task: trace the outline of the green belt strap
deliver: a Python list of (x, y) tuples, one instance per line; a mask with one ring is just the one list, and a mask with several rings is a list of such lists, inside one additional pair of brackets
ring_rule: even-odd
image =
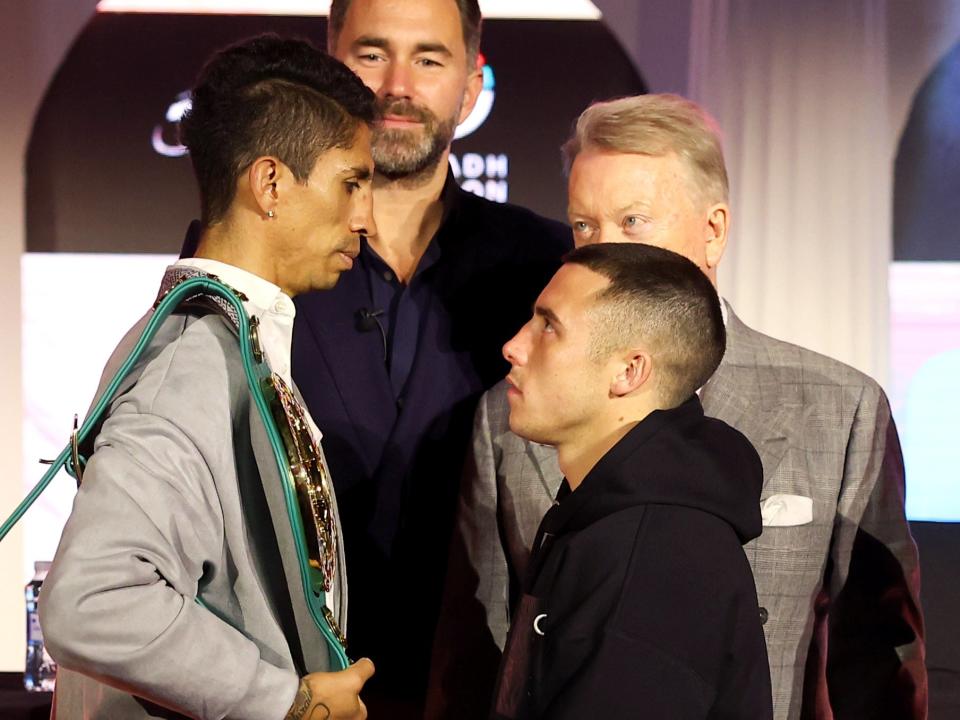
[[(233, 308), (240, 321), (237, 325), (242, 361), (251, 395), (269, 439), (279, 474), (282, 480), (286, 506), (293, 533), (304, 595), (311, 616), (328, 644), (331, 666), (334, 670), (346, 668), (349, 664), (345, 650), (326, 618), (326, 598), (320, 582), (313, 576), (318, 572), (309, 566), (309, 557), (303, 531), (304, 525), (298, 504), (295, 486), (287, 460), (285, 447), (262, 387), (263, 383), (270, 375), (270, 368), (257, 358), (251, 334), (251, 322), (237, 292), (210, 275), (186, 278), (170, 289), (160, 300), (138, 341), (70, 442), (61, 452), (41, 479), (0, 527), (0, 542), (5, 537), (47, 487), (62, 467), (73, 477), (78, 477), (87, 460), (76, 452), (77, 446), (84, 446), (93, 430), (100, 427), (104, 415), (124, 379), (140, 358), (162, 324), (184, 301), (200, 295), (220, 298)], [(204, 605), (198, 596), (197, 602)]]

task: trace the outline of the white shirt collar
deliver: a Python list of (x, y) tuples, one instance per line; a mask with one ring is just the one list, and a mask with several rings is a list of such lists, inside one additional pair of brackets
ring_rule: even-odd
[(246, 295), (258, 316), (267, 310), (291, 317), (295, 316), (295, 308), (292, 299), (276, 285), (248, 271), (226, 263), (208, 258), (185, 258), (177, 261), (176, 265), (191, 267), (206, 273), (217, 276), (222, 282)]
[(206, 258), (179, 259), (176, 265), (190, 267), (218, 277), (222, 282), (245, 295), (248, 299), (243, 303), (248, 315), (258, 318), (260, 324), (258, 333), (261, 345), (271, 370), (279, 375), (289, 386), (293, 387), (291, 372), (291, 350), (295, 308), (293, 300), (276, 285), (250, 272), (229, 264)]

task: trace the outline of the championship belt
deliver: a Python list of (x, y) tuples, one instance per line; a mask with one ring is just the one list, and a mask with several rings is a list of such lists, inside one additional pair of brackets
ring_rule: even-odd
[(248, 316), (243, 305), (246, 296), (224, 284), (216, 277), (185, 267), (175, 267), (167, 275), (152, 315), (139, 339), (79, 429), (75, 425), (69, 443), (52, 462), (43, 477), (0, 528), (0, 542), (46, 488), (62, 467), (80, 483), (87, 458), (81, 450), (92, 449), (93, 442), (124, 379), (134, 367), (166, 318), (180, 307), (197, 308), (222, 315), (238, 333), (242, 361), (252, 401), (266, 431), (281, 480), (286, 508), (292, 531), (306, 604), (312, 619), (327, 642), (332, 670), (349, 667), (343, 635), (326, 603), (326, 594), (332, 590), (339, 553), (339, 541), (331, 485), (321, 451), (312, 433), (303, 408), (288, 385), (266, 365), (258, 335), (258, 320)]
[(323, 592), (331, 592), (337, 560), (337, 534), (330, 485), (320, 450), (310, 429), (302, 408), (283, 379), (274, 373), (263, 382), (264, 394), (270, 397), (271, 409), (286, 450), (290, 472), (293, 476), (301, 516), (312, 521), (313, 531), (307, 530), (306, 537), (310, 566), (321, 572)]

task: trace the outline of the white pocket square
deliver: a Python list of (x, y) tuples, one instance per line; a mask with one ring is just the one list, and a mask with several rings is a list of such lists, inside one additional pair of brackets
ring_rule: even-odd
[(782, 527), (808, 524), (813, 521), (812, 499), (804, 496), (785, 494), (776, 494), (767, 498), (760, 503), (760, 507), (762, 519), (762, 525), (766, 527)]

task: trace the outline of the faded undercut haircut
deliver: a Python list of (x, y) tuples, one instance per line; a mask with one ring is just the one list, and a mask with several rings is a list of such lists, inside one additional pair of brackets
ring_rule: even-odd
[(615, 353), (639, 345), (650, 353), (660, 399), (664, 407), (677, 407), (707, 382), (719, 365), (725, 350), (726, 336), (719, 298), (713, 285), (700, 269), (688, 259), (674, 252), (641, 243), (598, 243), (577, 248), (565, 257), (564, 262), (584, 266), (609, 280), (609, 285), (598, 293), (590, 313), (591, 327), (590, 356), (598, 362), (603, 362)]
[(320, 155), (333, 148), (350, 148), (361, 123), (369, 125), (376, 120), (375, 96), (347, 66), (302, 40), (282, 38), (272, 34), (255, 37), (217, 52), (202, 70), (192, 94), (192, 106), (180, 124), (181, 140), (189, 150), (200, 191), (202, 223), (207, 227), (222, 220), (234, 199), (239, 178), (258, 157), (274, 156), (287, 166), (299, 183), (305, 183)]
[(591, 104), (578, 118), (573, 134), (562, 147), (564, 166), (568, 173), (578, 153), (588, 149), (660, 157), (674, 153), (684, 162), (690, 174), (690, 179), (705, 205), (728, 201), (728, 181), (718, 125), (708, 113), (696, 103), (674, 94), (646, 94)]
[[(478, 0), (453, 0), (457, 7), (461, 21), (462, 33), (467, 55), (467, 67), (472, 70), (476, 63), (480, 47), (482, 26), (482, 18)], [(328, 18), (328, 50), (332, 52), (345, 23), (345, 19), (352, 0), (331, 0)]]

